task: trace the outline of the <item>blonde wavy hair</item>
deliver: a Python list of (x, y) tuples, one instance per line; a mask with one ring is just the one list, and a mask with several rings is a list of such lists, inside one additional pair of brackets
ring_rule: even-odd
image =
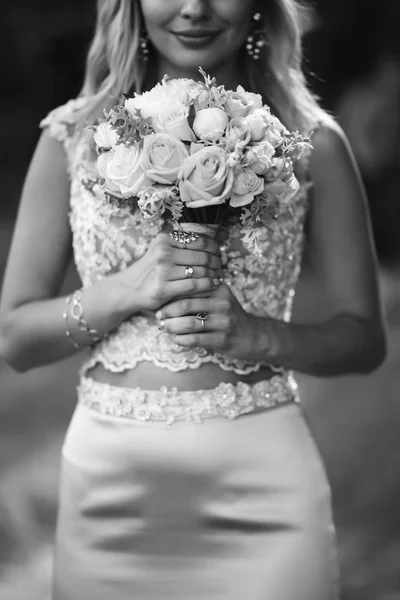
[[(245, 52), (245, 66), (250, 90), (260, 94), (288, 128), (308, 132), (325, 114), (314, 96), (307, 87), (302, 68), (301, 23), (300, 4), (295, 0), (262, 0), (255, 4), (255, 9), (262, 14), (261, 22), (266, 33), (266, 50), (261, 52), (260, 61), (255, 61)], [(145, 76), (145, 64), (140, 55), (140, 40), (143, 24), (139, 0), (97, 0), (97, 17), (95, 33), (87, 57), (84, 82), (80, 95), (89, 98), (82, 115), (88, 121), (99, 115), (103, 108), (109, 108), (119, 100), (124, 92), (131, 90), (142, 93)]]

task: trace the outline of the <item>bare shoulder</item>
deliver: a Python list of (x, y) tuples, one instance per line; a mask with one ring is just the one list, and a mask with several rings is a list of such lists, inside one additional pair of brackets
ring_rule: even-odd
[(319, 181), (329, 173), (337, 175), (338, 171), (347, 172), (356, 170), (354, 158), (351, 148), (345, 133), (342, 128), (333, 117), (327, 115), (313, 133), (312, 138), (313, 151), (310, 160), (310, 170), (312, 177), (315, 181)]
[(48, 161), (49, 165), (57, 164), (66, 168), (67, 162), (65, 148), (63, 143), (59, 139), (52, 135), (52, 133), (48, 128), (44, 128), (41, 132), (39, 136), (35, 151), (33, 155), (33, 161), (38, 157), (44, 157), (45, 161)]

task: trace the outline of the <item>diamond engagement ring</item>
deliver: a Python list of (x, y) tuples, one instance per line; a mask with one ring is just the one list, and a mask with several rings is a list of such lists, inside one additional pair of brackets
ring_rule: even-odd
[(189, 231), (175, 230), (170, 232), (169, 231), (169, 235), (174, 241), (179, 243), (185, 246), (187, 244), (194, 242), (200, 237), (200, 233)]
[(191, 278), (193, 277), (194, 269), (192, 266), (186, 266), (185, 271), (185, 278)]
[(201, 328), (200, 333), (204, 332), (205, 328), (205, 322), (208, 318), (208, 316), (207, 312), (199, 312), (196, 316), (197, 319), (201, 321)]
[(165, 321), (164, 319), (160, 319), (158, 323), (158, 328), (160, 331), (164, 331), (165, 329)]

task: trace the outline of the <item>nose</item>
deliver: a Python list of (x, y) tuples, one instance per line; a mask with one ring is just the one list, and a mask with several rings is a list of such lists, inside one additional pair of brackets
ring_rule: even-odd
[(195, 20), (201, 20), (209, 18), (210, 12), (209, 4), (207, 0), (186, 0), (181, 10), (181, 16), (186, 19)]

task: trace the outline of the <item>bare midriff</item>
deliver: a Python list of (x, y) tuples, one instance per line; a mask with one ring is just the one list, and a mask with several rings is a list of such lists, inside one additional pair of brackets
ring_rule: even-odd
[(156, 366), (152, 362), (143, 361), (133, 369), (118, 373), (109, 372), (103, 365), (99, 364), (90, 369), (86, 374), (93, 380), (115, 386), (127, 388), (138, 388), (152, 390), (156, 390), (163, 386), (170, 388), (174, 387), (183, 391), (215, 388), (219, 383), (224, 382), (236, 383), (240, 381), (250, 384), (269, 379), (276, 373), (269, 368), (264, 366), (258, 371), (245, 375), (241, 375), (231, 371), (224, 371), (218, 365), (211, 363), (204, 363), (200, 367), (177, 372), (173, 372)]

